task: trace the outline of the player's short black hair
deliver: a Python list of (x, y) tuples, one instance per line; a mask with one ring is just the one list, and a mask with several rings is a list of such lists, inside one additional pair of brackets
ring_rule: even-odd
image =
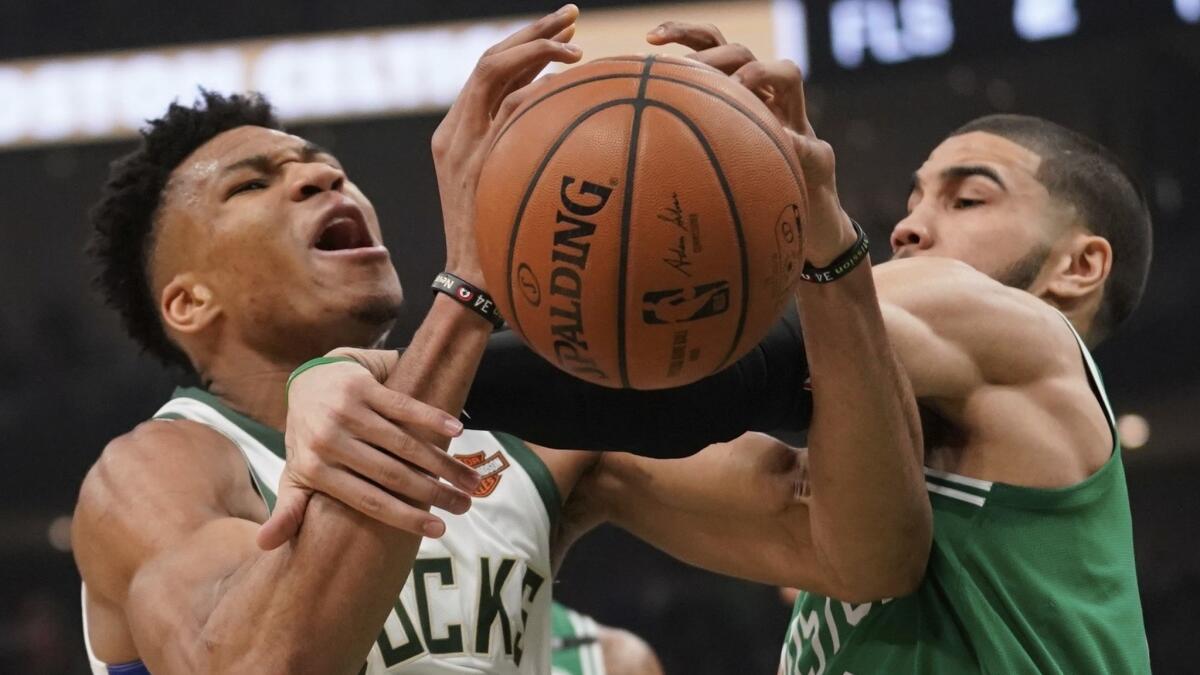
[(259, 93), (224, 95), (201, 89), (199, 98), (189, 107), (173, 102), (162, 117), (149, 121), (141, 131), (141, 141), (135, 150), (113, 162), (99, 199), (90, 210), (89, 217), (93, 229), (88, 251), (100, 268), (94, 280), (107, 305), (118, 311), (128, 333), (142, 348), (168, 365), (178, 365), (191, 372), (192, 365), (182, 350), (169, 339), (164, 329), (151, 288), (148, 271), (155, 238), (155, 224), (169, 178), (174, 169), (198, 148), (224, 131), (247, 125), (278, 129), (282, 128), (269, 103)]
[(1145, 196), (1137, 181), (1114, 153), (1088, 137), (1045, 119), (1025, 115), (995, 114), (975, 119), (952, 132), (951, 136), (980, 131), (1004, 137), (1036, 153), (1042, 158), (1037, 177), (1052, 196), (1075, 207), (1084, 225), (1093, 233), (1106, 239), (1113, 249), (1113, 262), (1093, 331), (1095, 339), (1103, 338), (1128, 317), (1139, 303), (1144, 291), (1151, 261), (1152, 237), (1151, 219)]

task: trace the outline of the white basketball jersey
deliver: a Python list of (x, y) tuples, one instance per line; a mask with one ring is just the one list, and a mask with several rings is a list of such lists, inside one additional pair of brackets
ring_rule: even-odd
[[(433, 510), (446, 524), (446, 533), (439, 539), (423, 539), (412, 572), (365, 663), (362, 675), (404, 675), (456, 673), (540, 674), (550, 672), (551, 572), (549, 538), (560, 504), (557, 488), (546, 466), (523, 442), (510, 436), (469, 430), (453, 440), (447, 451), (485, 476), (466, 515)], [(234, 411), (205, 390), (183, 388), (155, 414), (155, 419), (187, 419), (207, 425), (229, 438), (243, 454), (256, 487), (272, 510), (284, 464), (283, 434)], [(91, 656), (94, 666), (104, 665)]]

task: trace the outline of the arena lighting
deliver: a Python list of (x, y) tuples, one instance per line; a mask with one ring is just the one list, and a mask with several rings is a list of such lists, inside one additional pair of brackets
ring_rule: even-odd
[[(0, 63), (0, 147), (90, 140), (132, 135), (148, 118), (158, 117), (172, 100), (192, 101), (200, 85), (218, 91), (258, 90), (268, 95), (286, 122), (325, 120), (443, 110), (452, 103), (480, 53), (534, 17), (520, 17), (338, 33)], [(804, 6), (800, 0), (755, 0), (724, 2), (719, 1), (592, 10), (583, 12), (575, 40), (588, 58), (652, 50), (644, 41), (645, 32), (667, 18), (717, 24), (761, 58), (789, 58), (807, 67), (807, 38), (804, 29)], [(654, 51), (686, 53), (682, 47), (666, 47)]]
[(71, 551), (71, 533), (72, 517), (68, 515), (61, 515), (52, 520), (47, 530), (47, 538), (50, 545), (58, 551), (67, 552)]
[(1015, 0), (1013, 11), (1014, 28), (1021, 38), (1032, 41), (1064, 37), (1074, 34), (1078, 27), (1079, 19), (1074, 0)]
[(862, 64), (868, 52), (878, 63), (896, 63), (918, 58), (927, 58), (947, 53), (953, 44), (955, 33), (949, 0), (837, 0), (830, 6), (830, 23), (832, 50), (835, 59), (842, 67), (855, 68)]
[(1150, 434), (1150, 426), (1146, 418), (1138, 414), (1122, 414), (1117, 421), (1117, 429), (1122, 447), (1131, 450), (1142, 448), (1148, 442)]
[(1177, 13), (1180, 18), (1189, 23), (1200, 23), (1200, 0), (1174, 0), (1174, 5)]

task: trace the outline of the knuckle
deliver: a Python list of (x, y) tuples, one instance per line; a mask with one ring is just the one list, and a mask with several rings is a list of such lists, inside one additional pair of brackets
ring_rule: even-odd
[(373, 514), (378, 513), (383, 509), (383, 504), (377, 496), (369, 491), (360, 495), (357, 501), (359, 509), (362, 513)]
[(393, 448), (396, 455), (400, 457), (409, 458), (414, 455), (417, 444), (414, 438), (407, 432), (403, 429), (397, 427), (394, 431), (394, 437)]
[(392, 405), (394, 410), (400, 415), (407, 415), (411, 414), (414, 406), (414, 399), (402, 394), (395, 394), (392, 398)]
[(293, 471), (307, 482), (312, 483), (316, 481), (320, 476), (320, 472), (322, 465), (320, 458), (313, 454), (306, 454), (297, 458), (294, 462)]
[(309, 447), (315, 452), (320, 452), (327, 451), (335, 445), (338, 437), (339, 425), (332, 419), (335, 415), (331, 414), (331, 416), (320, 422), (314, 427), (312, 441)]
[(497, 65), (493, 55), (485, 53), (476, 64), (475, 69), (475, 73), (479, 78), (484, 79), (488, 78), (495, 70)]
[(404, 478), (396, 463), (384, 461), (377, 470), (377, 475), (379, 482), (393, 490), (400, 491), (404, 486)]

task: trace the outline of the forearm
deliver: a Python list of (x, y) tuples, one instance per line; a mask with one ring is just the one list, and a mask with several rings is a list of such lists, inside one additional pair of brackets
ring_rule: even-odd
[(804, 386), (808, 370), (797, 318), (791, 312), (779, 320), (765, 339), (734, 365), (699, 382), (676, 388), (652, 391), (619, 390), (598, 386), (567, 375), (533, 353), (511, 332), (492, 336), (466, 406), (471, 427), (503, 430), (547, 447), (599, 450), (618, 450), (658, 458), (685, 457), (712, 443), (729, 441), (748, 430), (804, 429), (808, 426), (811, 398)]
[[(292, 544), (254, 558), (229, 580), (224, 596), (232, 600), (220, 604), (208, 622), (208, 631), (226, 634), (244, 631), (253, 634), (267, 624), (277, 636), (263, 648), (283, 651), (268, 658), (286, 658), (288, 664), (315, 672), (357, 672), (406, 581), (421, 538), (387, 526), (323, 494), (315, 492), (305, 514), (303, 527)], [(410, 346), (392, 373), (389, 386), (454, 414), (460, 410), (491, 326), (450, 300), (438, 298)], [(427, 439), (445, 446), (447, 437)], [(319, 643), (311, 639), (313, 635), (323, 636)]]
[(803, 502), (796, 487), (800, 481), (797, 451), (779, 444), (737, 442), (728, 446), (715, 446), (685, 460), (659, 461), (623, 455), (606, 455), (594, 477), (582, 486), (605, 519), (668, 554), (698, 567), (763, 583), (822, 590), (810, 553)]
[(931, 535), (931, 515), (922, 475), (922, 447), (918, 413), (910, 386), (891, 347), (880, 309), (869, 264), (865, 263), (847, 276), (831, 284), (802, 284), (797, 293), (809, 356), (814, 400), (813, 420), (809, 432), (808, 472), (811, 489), (810, 513), (812, 537), (817, 552), (835, 583), (846, 588), (862, 588), (863, 583), (917, 567), (922, 571)]

